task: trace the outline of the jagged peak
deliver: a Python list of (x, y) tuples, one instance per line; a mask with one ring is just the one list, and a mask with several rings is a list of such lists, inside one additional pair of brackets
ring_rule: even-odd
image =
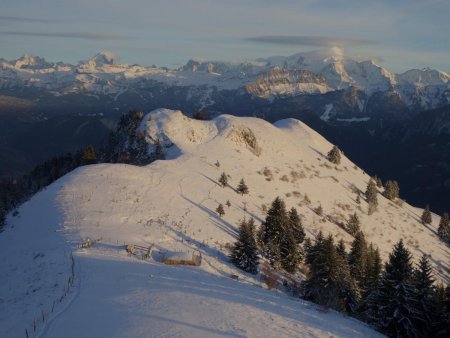
[(45, 60), (45, 59), (38, 56), (33, 55), (29, 54), (26, 54), (16, 60), (12, 61), (12, 62), (16, 68), (32, 68), (36, 69), (41, 68), (47, 68), (52, 66), (53, 65)]

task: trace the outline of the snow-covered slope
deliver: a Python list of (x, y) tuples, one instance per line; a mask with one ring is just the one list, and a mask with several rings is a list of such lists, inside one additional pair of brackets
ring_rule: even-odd
[(450, 102), (445, 93), (450, 92), (449, 75), (433, 69), (411, 70), (402, 74), (394, 74), (370, 61), (361, 61), (345, 56), (343, 51), (337, 47), (318, 51), (296, 54), (286, 57), (278, 56), (242, 62), (225, 62), (192, 60), (178, 69), (172, 69), (123, 64), (119, 64), (114, 54), (110, 52), (103, 52), (86, 61), (82, 61), (76, 66), (60, 63), (50, 63), (41, 58), (33, 56), (25, 56), (17, 60), (8, 61), (0, 59), (0, 89), (25, 88), (29, 87), (46, 89), (56, 95), (79, 93), (110, 95), (114, 98), (123, 93), (139, 89), (143, 82), (152, 81), (156, 83), (172, 86), (194, 86), (207, 93), (209, 89), (228, 90), (246, 89), (251, 95), (264, 98), (326, 93), (332, 91), (354, 88), (361, 90), (369, 97), (376, 92), (398, 92), (401, 98), (407, 106), (417, 105), (427, 110)]
[[(19, 215), (8, 219), (9, 225), (0, 237), (4, 258), (1, 262), (0, 291), (0, 336), (22, 337), (26, 328), (30, 333), (33, 318), (40, 318), (42, 309), (47, 319), (45, 326), (39, 322), (38, 331), (47, 337), (78, 336), (90, 331), (91, 336), (224, 336), (307, 336), (364, 337), (377, 335), (362, 324), (332, 312), (325, 313), (312, 305), (274, 291), (268, 291), (258, 278), (240, 272), (228, 263), (226, 246), (234, 241), (238, 220), (253, 217), (258, 225), (264, 218), (266, 209), (277, 195), (284, 198), (288, 207), (296, 206), (302, 216), (307, 236), (312, 237), (320, 230), (344, 239), (348, 245), (353, 238), (336, 225), (355, 212), (360, 216), (362, 229), (386, 259), (394, 243), (402, 238), (417, 259), (424, 251), (431, 255), (437, 278), (448, 281), (450, 254), (435, 234), (438, 220), (435, 215), (431, 227), (418, 223), (421, 210), (404, 203), (401, 207), (379, 196), (379, 211), (368, 217), (366, 203), (356, 204), (355, 188), (364, 191), (369, 177), (345, 157), (339, 166), (330, 166), (324, 155), (333, 146), (317, 133), (299, 121), (290, 119), (280, 121), (273, 125), (263, 120), (222, 115), (211, 121), (191, 120), (178, 111), (161, 109), (146, 115), (141, 126), (149, 142), (159, 139), (165, 147), (169, 159), (143, 167), (120, 164), (104, 164), (81, 167), (57, 181), (19, 208)], [(126, 255), (124, 245), (129, 243), (146, 246), (153, 244), (153, 258), (157, 258), (160, 251), (202, 252), (203, 259), (201, 267), (188, 268), (163, 266), (155, 261), (142, 262)], [(102, 240), (91, 248), (74, 251), (75, 282), (61, 303), (57, 303), (70, 276), (71, 252), (76, 244), (87, 238)], [(234, 189), (243, 177), (251, 192), (241, 197)], [(229, 187), (220, 187), (217, 180), (223, 171), (229, 175)], [(232, 203), (221, 218), (215, 212), (218, 204)], [(319, 217), (311, 210), (321, 204), (327, 217)], [(230, 280), (230, 274), (240, 275), (239, 281)], [(305, 194), (312, 201), (305, 203)]]

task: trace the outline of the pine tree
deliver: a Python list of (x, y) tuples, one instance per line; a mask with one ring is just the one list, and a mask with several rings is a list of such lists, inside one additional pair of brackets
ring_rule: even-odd
[(328, 161), (329, 161), (335, 164), (340, 164), (341, 159), (341, 155), (340, 151), (337, 146), (333, 146), (333, 148), (328, 152), (327, 157)]
[(373, 245), (371, 242), (367, 251), (367, 255), (365, 276), (365, 280), (363, 290), (365, 296), (371, 292), (376, 289), (380, 280), (380, 276), (383, 268), (381, 259), (380, 254), (378, 248), (374, 249)]
[(320, 203), (318, 207), (314, 209), (315, 213), (319, 216), (323, 216), (323, 209), (321, 205), (320, 206)]
[(254, 234), (254, 220), (250, 218), (249, 222), (244, 219), (239, 225), (239, 230), (238, 239), (235, 243), (231, 251), (231, 255), (230, 256), (231, 262), (241, 269), (252, 274), (256, 274), (258, 270), (259, 260), (257, 253), (257, 247)]
[(305, 232), (299, 216), (296, 209), (292, 207), (288, 214), (289, 222), (289, 227), (291, 230), (295, 240), (296, 240), (297, 245), (303, 242), (305, 238)]
[(423, 212), (421, 216), (421, 221), (424, 225), (427, 224), (431, 224), (432, 220), (432, 218), (430, 210), (429, 205), (427, 205)]
[(449, 217), (448, 213), (444, 213), (441, 218), (440, 221), (438, 229), (438, 235), (443, 241), (449, 243), (450, 245), (450, 226)]
[(401, 239), (394, 247), (388, 261), (385, 265), (384, 271), (378, 288), (368, 296), (367, 303), (367, 307), (364, 312), (366, 320), (388, 335), (394, 337), (418, 337), (419, 333), (416, 327), (417, 323), (422, 322), (422, 318), (417, 310), (417, 304), (412, 278), (413, 272), (410, 252), (404, 246)]
[(416, 300), (418, 304), (418, 308), (417, 309), (420, 315), (423, 320), (417, 324), (418, 329), (423, 337), (431, 335), (433, 327), (438, 320), (438, 303), (433, 284), (434, 284), (434, 279), (432, 275), (432, 268), (426, 253), (421, 258), (418, 265), (413, 274), (413, 284), (416, 290)]
[(237, 188), (237, 192), (241, 194), (241, 195), (248, 194), (249, 190), (246, 184), (245, 183), (244, 179), (242, 178)]
[(227, 200), (226, 204), (229, 209), (231, 206), (231, 204), (229, 200)]
[(259, 237), (263, 248), (263, 251), (273, 266), (280, 261), (280, 244), (284, 233), (289, 227), (289, 219), (286, 211), (286, 207), (284, 201), (278, 197), (272, 202), (271, 208), (268, 210), (266, 218), (260, 229)]
[(374, 176), (372, 177), (374, 178), (372, 178), (376, 184), (378, 188), (382, 188), (383, 186), (382, 180), (376, 175)]
[(318, 238), (308, 254), (307, 260), (310, 272), (307, 279), (302, 283), (302, 287), (304, 298), (325, 306), (338, 310), (351, 312), (356, 303), (357, 298), (355, 290), (355, 286), (350, 274), (347, 262), (337, 252), (331, 235), (325, 240), (318, 236)]
[(225, 214), (225, 212), (222, 204), (220, 203), (216, 209), (217, 214), (221, 217)]
[(297, 266), (301, 258), (301, 255), (298, 248), (296, 240), (291, 229), (287, 229), (283, 232), (280, 244), (280, 261), (281, 265), (287, 272), (291, 273), (295, 272)]
[(355, 280), (359, 291), (362, 292), (364, 291), (366, 278), (367, 250), (368, 252), (367, 245), (364, 234), (360, 231), (356, 234), (352, 243), (350, 251), (348, 256), (348, 260), (350, 269), (350, 273)]
[(393, 181), (389, 180), (386, 182), (385, 189), (383, 195), (385, 197), (390, 200), (394, 200), (399, 197), (400, 189), (398, 184), (397, 181)]
[(219, 180), (219, 182), (222, 187), (226, 187), (228, 183), (228, 179), (226, 174), (227, 173), (223, 172), (220, 177)]
[(347, 260), (347, 254), (344, 241), (343, 238), (342, 240), (341, 238), (336, 246), (336, 251), (340, 256), (346, 260)]
[(94, 148), (92, 145), (88, 145), (83, 154), (82, 161), (82, 162), (84, 165), (93, 164), (97, 163), (97, 160)]
[(355, 236), (360, 230), (360, 222), (359, 218), (355, 212), (353, 215), (351, 215), (347, 223), (346, 228), (349, 234), (353, 236)]
[(378, 192), (375, 182), (371, 179), (370, 179), (367, 186), (365, 194), (366, 200), (369, 206), (369, 215), (373, 213), (376, 209), (378, 202), (377, 196)]

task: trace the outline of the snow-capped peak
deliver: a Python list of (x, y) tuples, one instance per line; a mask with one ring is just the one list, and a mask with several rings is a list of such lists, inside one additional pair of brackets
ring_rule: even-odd
[(47, 62), (45, 59), (37, 56), (31, 55), (25, 55), (14, 61), (13, 62), (15, 67), (19, 69), (41, 69), (48, 68), (52, 66), (52, 64)]

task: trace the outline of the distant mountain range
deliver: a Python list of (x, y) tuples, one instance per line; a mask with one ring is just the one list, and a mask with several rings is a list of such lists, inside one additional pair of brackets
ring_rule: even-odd
[(295, 54), (287, 57), (277, 56), (242, 62), (224, 62), (191, 60), (177, 69), (120, 64), (111, 52), (103, 52), (76, 65), (59, 62), (53, 63), (37, 56), (25, 56), (13, 61), (0, 60), (0, 177), (23, 173), (48, 157), (92, 143), (99, 147), (121, 114), (130, 109), (148, 111), (162, 107), (182, 110), (189, 114), (211, 119), (221, 113), (230, 113), (243, 116), (257, 116), (273, 122), (283, 118), (293, 117), (303, 120), (339, 146), (369, 173), (396, 179), (400, 182), (405, 197), (420, 206), (429, 203), (443, 211), (450, 203), (450, 146), (450, 77), (448, 73), (432, 69), (410, 70), (400, 74), (394, 74), (370, 60), (363, 61), (345, 56), (342, 50), (333, 48), (325, 50)]
[[(217, 92), (226, 91), (237, 91), (241, 95), (248, 94), (254, 97), (271, 100), (278, 97), (291, 97), (299, 95), (313, 95), (337, 92), (352, 92), (354, 116), (370, 115), (380, 99), (391, 101), (408, 109), (417, 110), (433, 109), (450, 103), (450, 76), (446, 73), (431, 69), (411, 70), (401, 74), (394, 74), (371, 61), (360, 61), (345, 57), (341, 49), (334, 48), (323, 51), (301, 53), (286, 57), (277, 56), (238, 63), (191, 60), (178, 69), (147, 67), (117, 63), (115, 56), (109, 52), (103, 52), (88, 60), (75, 65), (60, 62), (51, 63), (42, 58), (28, 55), (12, 61), (0, 60), (0, 90), (7, 92), (11, 90), (23, 92), (27, 89), (37, 91), (41, 90), (55, 97), (62, 97), (75, 94), (81, 94), (99, 98), (106, 96), (111, 102), (121, 101), (120, 97), (135, 93), (141, 102), (151, 100), (155, 95), (153, 88), (160, 88), (155, 91), (168, 87), (187, 87), (184, 100), (189, 101), (200, 98), (197, 109), (203, 109), (215, 106)], [(329, 117), (337, 117), (343, 113), (335, 106)]]

